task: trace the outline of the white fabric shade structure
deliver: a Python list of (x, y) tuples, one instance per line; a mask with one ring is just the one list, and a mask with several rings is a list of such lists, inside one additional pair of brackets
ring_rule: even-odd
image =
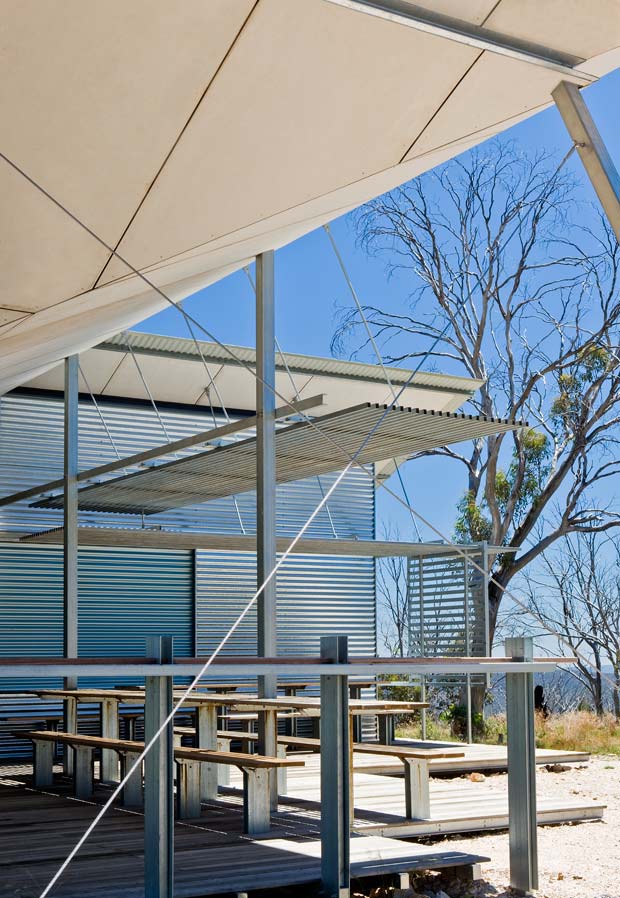
[[(275, 439), (275, 462), (276, 482), (283, 483), (332, 472), (343, 467), (352, 459), (358, 464), (367, 465), (389, 458), (410, 455), (446, 445), (515, 429), (522, 424), (494, 418), (365, 403), (361, 405), (317, 418), (314, 423), (302, 422), (278, 430)], [(78, 494), (79, 507), (93, 511), (146, 515), (250, 491), (256, 485), (256, 437), (251, 437), (229, 445), (209, 449), (147, 469), (84, 487)], [(64, 498), (60, 495), (35, 502), (36, 507), (63, 508)]]
[[(434, 0), (414, 6), (404, 0), (188, 0), (174, 4), (164, 0), (50, 0), (11, 0), (3, 6), (3, 52), (0, 64), (0, 108), (4, 125), (0, 151), (176, 301), (241, 267), (262, 251), (277, 247), (451, 157), (551, 103), (551, 92), (562, 79), (584, 87), (619, 64), (620, 18), (616, 0), (470, 0)], [(5, 212), (1, 227), (0, 390), (5, 391), (37, 375), (67, 355), (84, 350), (162, 308), (166, 301), (1, 158), (0, 185)]]

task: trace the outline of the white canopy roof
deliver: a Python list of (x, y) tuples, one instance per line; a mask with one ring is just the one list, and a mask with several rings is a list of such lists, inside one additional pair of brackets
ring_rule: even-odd
[[(415, 7), (404, 0), (188, 0), (105, 0), (11, 0), (3, 6), (3, 52), (0, 64), (0, 112), (4, 126), (0, 151), (174, 299), (181, 299), (250, 261), (258, 252), (284, 244), (370, 198), (426, 170), (551, 103), (550, 93), (561, 79), (585, 85), (619, 64), (620, 27), (617, 0), (478, 0), (428, 0)], [(35, 376), (69, 353), (82, 350), (156, 312), (166, 302), (6, 162), (0, 159), (0, 187), (5, 211), (0, 228), (2, 287), (0, 298), (0, 390), (6, 390)]]

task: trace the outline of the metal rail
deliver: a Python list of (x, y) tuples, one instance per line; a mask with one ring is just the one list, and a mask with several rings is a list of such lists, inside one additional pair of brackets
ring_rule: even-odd
[(585, 58), (580, 57), (500, 33), (488, 28), (436, 13), (401, 0), (325, 0), (348, 9), (394, 22), (437, 37), (469, 46), (482, 52), (486, 51), (581, 80), (586, 83), (594, 82), (597, 78), (576, 68)]
[[(78, 676), (117, 678), (121, 677), (166, 676), (185, 677), (197, 675), (204, 666), (204, 659), (178, 659), (174, 664), (158, 664), (152, 658), (130, 659), (97, 659), (3, 658), (0, 662), (0, 677), (14, 678), (29, 677), (59, 677), (69, 673)], [(458, 658), (448, 660), (359, 658), (344, 664), (330, 664), (330, 674), (353, 676), (375, 676), (381, 674), (434, 674), (550, 672), (557, 664), (574, 664), (576, 659), (571, 657), (537, 658), (527, 662), (517, 662), (507, 658), (466, 659)], [(216, 660), (209, 666), (210, 676), (243, 677), (271, 674), (280, 676), (323, 675), (327, 663), (318, 658), (231, 658)]]

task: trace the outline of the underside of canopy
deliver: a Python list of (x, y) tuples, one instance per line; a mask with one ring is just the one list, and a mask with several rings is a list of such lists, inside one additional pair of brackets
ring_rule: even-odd
[(3, 6), (3, 51), (0, 66), (0, 110), (4, 125), (1, 152), (96, 233), (107, 246), (98, 242), (5, 160), (0, 159), (0, 189), (6, 211), (0, 229), (2, 284), (0, 300), (0, 392), (25, 382), (69, 354), (84, 350), (162, 308), (167, 302), (112, 254), (114, 250), (177, 301), (240, 267), (262, 251), (282, 245), (371, 198), (411, 178), (549, 105), (553, 88), (562, 80), (585, 86), (618, 65), (620, 20), (616, 0), (471, 0), (428, 0), (417, 5), (399, 0), (187, 0), (177, 4), (162, 0), (49, 0), (9, 0)]
[[(344, 467), (352, 456), (357, 464), (368, 465), (389, 458), (409, 456), (438, 447), (516, 429), (521, 423), (479, 416), (422, 410), (367, 403), (317, 418), (315, 423), (303, 422), (277, 430), (275, 439), (276, 481), (283, 483), (332, 472)], [(201, 452), (151, 468), (85, 487), (78, 492), (79, 508), (93, 511), (147, 515), (254, 490), (256, 483), (256, 438), (252, 437), (235, 443)], [(65, 499), (61, 495), (34, 502), (35, 507), (62, 508)]]

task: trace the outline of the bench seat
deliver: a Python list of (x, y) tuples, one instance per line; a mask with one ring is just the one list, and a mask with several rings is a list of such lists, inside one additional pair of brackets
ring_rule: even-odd
[[(274, 758), (261, 755), (208, 749), (176, 747), (173, 755), (177, 766), (177, 811), (180, 819), (197, 818), (201, 812), (201, 790), (200, 786), (201, 766), (205, 764), (235, 766), (242, 771), (244, 779), (244, 831), (250, 835), (268, 831), (270, 827), (270, 802), (269, 775), (270, 771), (305, 765), (303, 760), (283, 757)], [(53, 784), (53, 753), (55, 744), (59, 742), (73, 748), (76, 754), (74, 768), (74, 790), (77, 798), (90, 799), (93, 793), (93, 753), (95, 749), (116, 751), (121, 758), (123, 776), (135, 765), (144, 748), (144, 743), (133, 741), (51, 731), (14, 731), (14, 736), (31, 740), (34, 747), (34, 783), (37, 788), (47, 788)], [(123, 792), (123, 804), (134, 807), (142, 807), (143, 801), (141, 769), (136, 769), (125, 786)]]

